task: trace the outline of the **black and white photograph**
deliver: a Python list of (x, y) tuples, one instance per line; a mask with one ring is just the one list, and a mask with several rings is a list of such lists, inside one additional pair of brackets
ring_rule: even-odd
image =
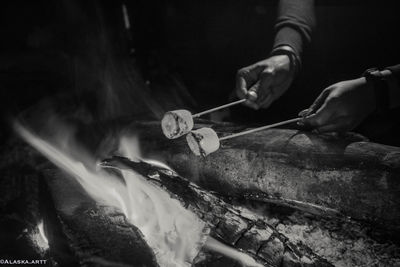
[(0, 266), (97, 267), (400, 267), (400, 2), (392, 0), (103, 0), (3, 0), (0, 5), (0, 211)]

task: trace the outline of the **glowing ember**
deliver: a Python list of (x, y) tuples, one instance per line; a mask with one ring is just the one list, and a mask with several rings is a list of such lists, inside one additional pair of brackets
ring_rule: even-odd
[[(203, 221), (190, 211), (185, 209), (177, 200), (173, 199), (163, 190), (147, 182), (144, 177), (136, 173), (122, 171), (124, 182), (112, 175), (100, 169), (95, 169), (96, 163), (92, 158), (84, 158), (82, 151), (67, 151), (81, 157), (74, 159), (54, 145), (47, 142), (36, 136), (17, 123), (14, 127), (21, 137), (44, 155), (57, 166), (65, 171), (76, 179), (93, 199), (106, 205), (113, 206), (121, 210), (125, 215), (130, 223), (138, 227), (143, 234), (146, 241), (154, 251), (158, 262), (160, 266), (190, 266), (192, 262), (207, 239), (208, 229)], [(137, 159), (139, 155), (135, 141), (124, 138), (122, 142), (124, 156)], [(94, 166), (87, 166), (90, 162)], [(64, 140), (59, 140), (65, 144)]]

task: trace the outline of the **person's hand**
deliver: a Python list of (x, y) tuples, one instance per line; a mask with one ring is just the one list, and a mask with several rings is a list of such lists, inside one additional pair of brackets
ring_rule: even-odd
[(374, 92), (372, 85), (366, 82), (366, 78), (357, 79), (339, 82), (330, 86), (323, 91), (309, 108), (299, 113), (304, 119), (298, 123), (301, 125), (307, 126), (312, 128), (318, 132), (345, 132), (353, 129), (357, 126), (371, 113), (375, 110), (376, 106)]
[[(247, 97), (249, 98), (244, 104), (255, 109), (264, 108), (268, 108), (271, 104), (274, 101), (285, 93), (294, 79), (294, 69), (291, 69), (291, 63), (288, 55), (275, 55), (267, 59), (241, 69), (237, 72), (236, 85), (236, 93), (238, 97), (242, 99)], [(256, 92), (257, 97), (248, 97), (249, 90), (250, 91)]]

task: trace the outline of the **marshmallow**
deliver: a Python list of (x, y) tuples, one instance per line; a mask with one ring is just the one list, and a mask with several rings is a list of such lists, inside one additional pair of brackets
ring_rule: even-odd
[(193, 120), (192, 115), (189, 111), (185, 110), (175, 110), (166, 112), (161, 122), (162, 130), (165, 136), (170, 139), (175, 139), (189, 132), (193, 127)]
[(195, 155), (200, 156), (200, 155), (204, 157), (211, 153), (217, 151), (220, 145), (219, 138), (217, 134), (213, 129), (209, 128), (202, 128), (193, 131), (189, 133), (186, 137), (187, 142), (190, 148)]

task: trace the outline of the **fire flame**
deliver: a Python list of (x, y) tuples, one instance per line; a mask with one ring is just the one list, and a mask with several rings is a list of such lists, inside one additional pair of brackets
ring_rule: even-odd
[(44, 228), (44, 224), (42, 220), (38, 223), (38, 227), (37, 225), (39, 232), (40, 236), (42, 240), (46, 246), (47, 247), (48, 247), (48, 243), (49, 243), (47, 238), (45, 234)]
[[(91, 197), (98, 202), (120, 209), (125, 215), (129, 222), (137, 227), (142, 233), (146, 241), (155, 253), (159, 265), (167, 267), (171, 266), (190, 266), (192, 262), (207, 239), (207, 225), (193, 213), (183, 207), (177, 199), (172, 199), (168, 193), (154, 185), (147, 182), (144, 177), (137, 173), (122, 171), (124, 182), (111, 174), (95, 167), (95, 160), (91, 158), (85, 158), (85, 153), (76, 153), (77, 151), (62, 151), (60, 147), (45, 141), (28, 130), (21, 125), (17, 123), (13, 126), (22, 138), (40, 152), (58, 167), (65, 171), (77, 180)], [(138, 141), (134, 138), (122, 138), (120, 144), (120, 152), (133, 160), (140, 159), (140, 153), (137, 145)], [(65, 135), (60, 142), (65, 144)], [(74, 154), (75, 158), (71, 158), (70, 154)], [(90, 162), (94, 166), (87, 166)]]

